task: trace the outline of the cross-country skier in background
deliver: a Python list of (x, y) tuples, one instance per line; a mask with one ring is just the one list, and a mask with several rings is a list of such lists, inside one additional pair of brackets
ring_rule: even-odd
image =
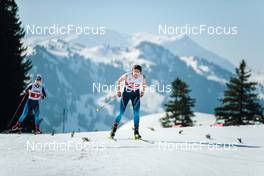
[[(141, 139), (141, 137), (139, 133), (139, 124), (140, 116), (139, 118), (140, 104), (140, 98), (144, 96), (144, 93), (146, 85), (146, 81), (145, 77), (142, 73), (142, 69), (140, 65), (134, 65), (132, 68), (132, 72), (128, 73), (125, 74), (120, 77), (117, 82), (117, 96), (120, 97), (122, 96), (120, 104), (120, 111), (118, 115), (116, 116), (115, 121), (113, 125), (112, 130), (110, 134), (110, 138), (114, 139), (115, 133), (116, 131), (120, 121), (125, 111), (127, 105), (130, 100), (132, 101), (134, 116), (134, 138), (137, 139)], [(121, 93), (121, 84), (124, 80), (125, 81), (125, 85), (124, 90), (122, 95)]]
[(45, 88), (42, 86), (41, 82), (42, 78), (41, 75), (37, 75), (35, 80), (34, 83), (30, 83), (27, 87), (23, 92), (23, 94), (27, 94), (28, 96), (28, 100), (27, 100), (23, 110), (23, 112), (16, 124), (11, 128), (14, 130), (20, 128), (22, 128), (22, 123), (28, 114), (29, 112), (34, 111), (35, 121), (35, 127), (36, 133), (41, 133), (39, 125), (40, 125), (41, 119), (39, 115), (39, 101), (40, 99), (44, 99), (46, 96)]

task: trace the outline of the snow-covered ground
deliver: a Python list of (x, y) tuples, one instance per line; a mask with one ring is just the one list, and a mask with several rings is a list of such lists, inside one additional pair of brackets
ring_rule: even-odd
[[(153, 114), (144, 116), (140, 118), (140, 128), (145, 128), (149, 129), (152, 128), (157, 129), (162, 128), (160, 121), (159, 121), (161, 118), (166, 116), (166, 113), (156, 113), (158, 114)], [(197, 126), (208, 126), (213, 125), (216, 123), (215, 120), (215, 116), (212, 114), (196, 112), (194, 114), (195, 116), (191, 119), (194, 121), (194, 125)], [(132, 129), (133, 127), (133, 121), (129, 121), (119, 128), (123, 130)]]
[[(146, 116), (141, 118), (141, 127), (140, 131), (143, 137), (146, 141), (136, 141), (132, 140), (133, 132), (131, 128), (132, 122), (129, 122), (119, 129), (116, 136), (117, 141), (107, 139), (109, 131), (75, 133), (72, 138), (70, 133), (64, 134), (56, 134), (53, 136), (50, 134), (37, 135), (27, 134), (0, 134), (0, 163), (1, 167), (0, 172), (1, 176), (14, 176), (18, 175), (23, 176), (54, 176), (60, 175), (71, 176), (104, 175), (102, 176), (113, 175), (117, 176), (122, 175), (185, 175), (218, 175), (231, 176), (240, 175), (262, 176), (264, 172), (264, 144), (263, 125), (254, 126), (224, 127), (210, 126), (214, 123), (212, 115), (196, 113), (197, 126), (185, 128), (173, 128), (165, 129), (161, 128), (158, 122), (160, 116), (165, 114), (158, 114)], [(210, 133), (211, 139), (204, 137)], [(242, 144), (236, 139), (241, 138)], [(179, 130), (183, 130), (180, 135)], [(89, 138), (89, 142), (84, 140)]]

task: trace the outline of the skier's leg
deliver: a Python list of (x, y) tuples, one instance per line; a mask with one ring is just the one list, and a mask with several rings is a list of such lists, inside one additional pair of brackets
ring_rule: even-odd
[(127, 105), (129, 101), (129, 99), (128, 94), (126, 94), (124, 93), (121, 100), (120, 105), (120, 111), (118, 115), (116, 116), (115, 121), (116, 124), (120, 124), (119, 123), (125, 111)]
[(35, 124), (35, 128), (36, 132), (39, 132), (40, 134), (40, 130), (39, 126), (41, 121), (40, 117), (39, 108), (39, 102), (37, 101), (35, 102), (34, 103), (34, 110)]
[(18, 123), (20, 123), (21, 124), (24, 120), (28, 113), (28, 111), (30, 104), (29, 100), (27, 100), (23, 110), (23, 112), (18, 121)]
[(139, 133), (139, 123), (140, 119), (139, 115), (140, 107), (140, 99), (139, 92), (135, 92), (134, 97), (132, 100), (133, 109), (134, 113), (134, 138), (137, 139), (141, 139), (141, 137)]
[(135, 129), (139, 127), (140, 117), (139, 118), (140, 104), (140, 97), (138, 96), (134, 98), (132, 102), (133, 107), (134, 119), (134, 125)]
[(110, 138), (114, 138), (115, 134), (116, 131), (120, 121), (125, 111), (125, 110), (130, 98), (129, 97), (127, 93), (128, 92), (124, 92), (122, 96), (122, 98), (120, 104), (120, 111), (118, 115), (116, 116), (115, 121), (112, 127), (112, 130), (110, 134)]

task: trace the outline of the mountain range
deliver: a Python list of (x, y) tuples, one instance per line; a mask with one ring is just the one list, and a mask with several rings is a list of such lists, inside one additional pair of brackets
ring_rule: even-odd
[[(41, 114), (44, 120), (42, 125), (44, 130), (53, 130), (62, 131), (62, 122), (64, 117), (66, 131), (79, 130), (83, 131), (104, 130), (109, 129), (119, 108), (119, 98), (114, 97), (115, 91), (111, 90), (107, 92), (99, 92), (93, 91), (93, 85), (103, 84), (108, 85), (114, 85), (116, 80), (123, 74), (130, 71), (132, 64), (140, 64), (143, 68), (143, 74), (146, 76), (148, 85), (154, 85), (160, 91), (152, 92), (147, 92), (141, 102), (141, 115), (145, 115), (164, 111), (164, 104), (168, 101), (170, 93), (162, 91), (163, 86), (170, 85), (172, 81), (178, 77), (185, 81), (190, 87), (191, 91), (191, 96), (196, 99), (195, 111), (213, 113), (214, 108), (219, 104), (218, 100), (222, 95), (225, 88), (225, 84), (229, 79), (232, 74), (233, 66), (228, 60), (213, 53), (203, 48), (188, 36), (166, 37), (156, 36), (152, 34), (140, 33), (131, 36), (111, 31), (104, 36), (100, 36), (99, 39), (93, 36), (41, 37), (29, 37), (24, 40), (28, 48), (27, 53), (27, 58), (32, 60), (33, 67), (30, 73), (31, 77), (38, 73), (42, 74), (44, 83), (47, 90), (48, 98), (41, 103)], [(123, 120), (125, 122), (133, 117), (132, 108), (130, 104)]]

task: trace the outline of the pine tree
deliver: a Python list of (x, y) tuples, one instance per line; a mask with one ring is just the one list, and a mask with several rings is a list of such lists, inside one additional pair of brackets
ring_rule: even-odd
[(0, 131), (6, 129), (10, 120), (18, 105), (21, 99), (20, 94), (25, 87), (26, 82), (29, 78), (27, 74), (31, 67), (31, 62), (25, 59), (25, 53), (24, 55), (26, 49), (23, 45), (21, 39), (24, 37), (25, 33), (21, 26), (21, 22), (18, 15), (18, 8), (14, 0), (0, 0), (0, 22), (1, 26), (0, 35), (0, 56), (1, 60), (0, 79), (2, 83), (0, 90), (1, 94), (1, 101), (4, 106), (0, 110)]
[(256, 91), (257, 82), (250, 82), (249, 79), (251, 75), (251, 72), (246, 70), (246, 63), (243, 59), (239, 67), (235, 69), (235, 74), (226, 85), (227, 89), (224, 92), (224, 98), (220, 99), (221, 103), (220, 107), (215, 108), (215, 114), (218, 121), (223, 120), (226, 125), (238, 125), (251, 124), (255, 122), (263, 122), (263, 109), (259, 102), (258, 95)]
[(166, 111), (166, 117), (161, 119), (161, 122), (164, 127), (171, 127), (174, 123), (174, 125), (191, 126), (193, 125), (193, 121), (192, 121), (191, 117), (194, 116), (193, 111), (191, 110), (195, 103), (195, 100), (190, 97), (189, 95), (190, 91), (187, 84), (178, 78), (176, 80), (172, 82), (172, 90), (171, 99), (166, 105), (165, 103)]

